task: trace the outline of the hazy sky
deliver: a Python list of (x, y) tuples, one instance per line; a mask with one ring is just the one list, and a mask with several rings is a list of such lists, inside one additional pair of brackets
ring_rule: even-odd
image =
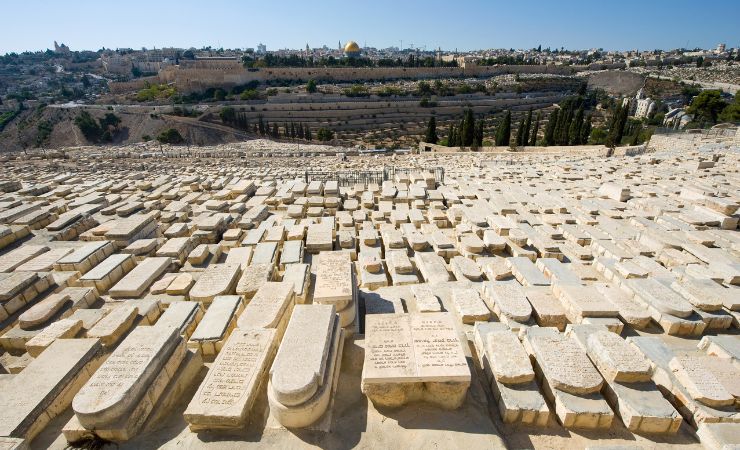
[(624, 49), (712, 48), (722, 41), (729, 47), (740, 47), (740, 0), (445, 0), (375, 0), (361, 1), (313, 0), (208, 1), (178, 0), (59, 1), (8, 0), (1, 2), (0, 53), (53, 48), (53, 40), (67, 44), (74, 50), (107, 48), (200, 47), (206, 46), (230, 48), (254, 47), (262, 41), (268, 49), (329, 46), (352, 39), (360, 44), (381, 48), (398, 45), (445, 49), (518, 48), (547, 47)]

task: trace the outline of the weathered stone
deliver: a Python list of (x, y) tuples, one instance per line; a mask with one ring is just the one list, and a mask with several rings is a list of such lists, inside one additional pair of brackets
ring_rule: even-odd
[(242, 295), (246, 299), (248, 300), (252, 298), (260, 287), (272, 279), (274, 266), (270, 264), (259, 264), (257, 265), (250, 265), (243, 268), (242, 274), (237, 283), (235, 290), (236, 294)]
[(11, 272), (26, 262), (41, 254), (49, 251), (49, 247), (41, 245), (24, 245), (5, 254), (0, 257), (0, 273), (5, 272)]
[(281, 337), (286, 322), (285, 318), (290, 317), (295, 300), (294, 286), (291, 282), (267, 282), (259, 288), (252, 299), (241, 314), (237, 322), (237, 327), (243, 329), (278, 329), (277, 338)]
[(200, 351), (203, 356), (212, 359), (221, 349), (225, 341), (231, 332), (236, 326), (236, 316), (240, 313), (243, 308), (241, 296), (231, 295), (215, 297), (190, 337), (188, 343), (188, 347)]
[(414, 256), (415, 263), (422, 276), (427, 283), (435, 283), (439, 282), (450, 281), (451, 277), (445, 265), (444, 259), (432, 252), (416, 252)]
[(528, 345), (528, 350), (535, 358), (537, 364), (551, 387), (570, 394), (579, 395), (599, 392), (603, 384), (603, 379), (599, 373), (594, 367), (584, 351), (572, 340), (556, 333), (552, 335), (532, 335), (531, 333), (526, 336), (525, 341)]
[(676, 377), (686, 389), (692, 398), (703, 404), (714, 407), (732, 405), (735, 401), (733, 395), (727, 391), (720, 381), (697, 359), (690, 356), (682, 356), (678, 355), (673, 357), (669, 364), (669, 366)]
[[(487, 322), (476, 322), (474, 332), (474, 341), (479, 361), (490, 383), (502, 420), (506, 423), (522, 423), (543, 426), (547, 426), (551, 415), (548, 407), (535, 382), (531, 380), (527, 382), (512, 384), (505, 384), (498, 380), (494, 375), (490, 356), (491, 350), (496, 348), (489, 336), (498, 336), (505, 333), (515, 336), (507, 326), (501, 323)], [(526, 365), (534, 376), (528, 356), (517, 340), (520, 350), (525, 354), (523, 359), (504, 353), (501, 356), (514, 364), (507, 367), (517, 367), (521, 369), (514, 371), (523, 374)], [(510, 338), (504, 337), (505, 341)]]
[(457, 408), (463, 403), (470, 381), (470, 372), (451, 315), (447, 313), (427, 313), (423, 314), (374, 314), (366, 317), (366, 342), (362, 379), (362, 391), (377, 405), (396, 407), (414, 400), (428, 401), (446, 408)]
[(218, 295), (227, 295), (231, 294), (240, 275), (241, 267), (239, 264), (218, 264), (209, 266), (200, 276), (189, 292), (190, 299), (194, 301), (199, 301), (208, 304)]
[(452, 290), (452, 301), (459, 316), (463, 323), (472, 324), (478, 321), (489, 321), (491, 313), (482, 300), (477, 290), (466, 288), (458, 288)]
[(528, 321), (532, 313), (532, 309), (529, 303), (522, 287), (515, 281), (491, 281), (483, 284), (483, 297), (490, 309), (500, 317), (505, 317), (512, 320), (523, 323)]
[(101, 348), (97, 339), (63, 339), (53, 342), (48, 350), (37, 357), (19, 374), (1, 383), (0, 396), (0, 436), (8, 436), (31, 439), (41, 432), (52, 419), (65, 411), (72, 401), (72, 398), (87, 380), (98, 364), (97, 360)]
[(672, 315), (681, 318), (689, 317), (693, 312), (691, 305), (678, 294), (666, 286), (652, 278), (646, 278), (644, 279), (631, 279), (626, 281), (627, 285), (633, 290), (637, 299), (663, 313)]
[(327, 409), (335, 389), (339, 374), (338, 366), (341, 359), (343, 339), (337, 316), (333, 305), (297, 305), (290, 320), (274, 361), (270, 370), (270, 380), (268, 386), (268, 397), (271, 413), (283, 426), (295, 428), (305, 427), (317, 421)]
[(76, 320), (72, 318), (61, 319), (49, 325), (43, 329), (25, 344), (25, 348), (31, 356), (37, 357), (51, 345), (56, 340), (62, 338), (72, 338), (76, 336), (82, 328), (83, 324), (82, 320)]
[(138, 306), (125, 304), (115, 308), (86, 332), (86, 336), (90, 338), (98, 338), (104, 347), (110, 347), (116, 344), (123, 336), (127, 332), (132, 328), (137, 317), (138, 311)]
[(237, 329), (231, 334), (184, 412), (184, 417), (194, 431), (207, 429), (236, 428), (244, 426), (262, 383), (267, 376), (267, 371), (274, 355), (276, 343), (276, 331), (271, 329)]
[(133, 269), (109, 290), (109, 294), (115, 298), (123, 298), (127, 297), (136, 298), (140, 297), (153, 282), (158, 277), (162, 275), (171, 265), (171, 258), (167, 257), (148, 257)]
[(64, 306), (72, 303), (69, 294), (53, 294), (36, 304), (19, 316), (19, 326), (23, 329), (30, 329), (41, 325), (45, 323), (50, 319)]
[[(152, 397), (147, 397), (147, 391), (152, 387), (160, 372), (170, 365), (168, 361), (176, 354), (182, 359), (184, 348), (177, 329), (173, 327), (137, 327), (116, 349), (77, 394), (72, 403), (73, 409), (81, 425), (88, 429), (94, 430), (109, 427), (124, 419), (136, 411), (141, 402), (153, 403), (164, 386), (151, 393)], [(133, 418), (138, 423), (143, 423), (147, 416)]]
[(179, 301), (173, 301), (167, 308), (156, 323), (154, 327), (168, 328), (175, 327), (179, 330), (181, 335), (187, 340), (191, 335), (204, 315), (203, 310), (199, 303), (195, 302)]
[(432, 288), (428, 285), (425, 284), (421, 285), (412, 285), (411, 289), (415, 299), (417, 311), (423, 313), (430, 312), (441, 312), (442, 308), (440, 303)]

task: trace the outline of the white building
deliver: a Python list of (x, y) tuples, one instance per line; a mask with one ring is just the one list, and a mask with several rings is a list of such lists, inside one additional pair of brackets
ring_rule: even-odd
[(638, 118), (646, 118), (656, 109), (656, 102), (645, 95), (643, 88), (640, 88), (634, 98), (627, 97), (623, 99), (622, 107), (626, 107), (629, 108), (628, 115)]

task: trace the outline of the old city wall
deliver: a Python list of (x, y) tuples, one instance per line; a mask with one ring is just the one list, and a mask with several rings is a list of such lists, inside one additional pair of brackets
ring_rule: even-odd
[(246, 69), (237, 60), (197, 61), (183, 61), (177, 66), (169, 66), (161, 69), (156, 77), (149, 77), (126, 82), (110, 82), (112, 93), (121, 93), (142, 88), (146, 82), (174, 83), (180, 92), (190, 92), (202, 90), (211, 87), (230, 87), (254, 81), (265, 82), (284, 80), (304, 80), (313, 79), (326, 82), (348, 82), (368, 80), (379, 80), (478, 77), (488, 77), (506, 74), (543, 74), (572, 75), (585, 70), (614, 69), (624, 68), (623, 64), (580, 66), (526, 65), (481, 66), (445, 68), (441, 67), (429, 68), (407, 68), (401, 67), (379, 68), (276, 68)]
[(218, 61), (208, 62), (196, 61), (162, 69), (159, 73), (159, 80), (163, 83), (174, 83), (179, 91), (188, 92), (201, 90), (211, 87), (229, 87), (254, 81), (265, 82), (281, 80), (305, 80), (313, 79), (326, 82), (348, 82), (368, 80), (418, 79), (437, 78), (484, 77), (506, 74), (547, 74), (570, 75), (588, 68), (579, 66), (533, 65), (525, 66), (478, 66), (463, 68), (405, 68), (401, 67), (383, 68), (276, 68), (246, 69), (236, 61)]

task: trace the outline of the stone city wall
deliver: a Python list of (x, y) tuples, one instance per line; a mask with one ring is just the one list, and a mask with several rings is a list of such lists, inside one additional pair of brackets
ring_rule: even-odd
[(588, 68), (581, 66), (530, 65), (524, 66), (483, 66), (464, 68), (405, 68), (401, 67), (383, 68), (276, 68), (246, 69), (236, 61), (207, 62), (197, 61), (190, 63), (163, 68), (159, 73), (160, 82), (175, 84), (179, 90), (186, 92), (196, 91), (216, 86), (229, 87), (254, 81), (265, 82), (280, 80), (305, 80), (313, 79), (326, 82), (348, 82), (368, 80), (418, 79), (435, 78), (484, 77), (513, 73), (528, 74), (546, 74), (571, 75)]

